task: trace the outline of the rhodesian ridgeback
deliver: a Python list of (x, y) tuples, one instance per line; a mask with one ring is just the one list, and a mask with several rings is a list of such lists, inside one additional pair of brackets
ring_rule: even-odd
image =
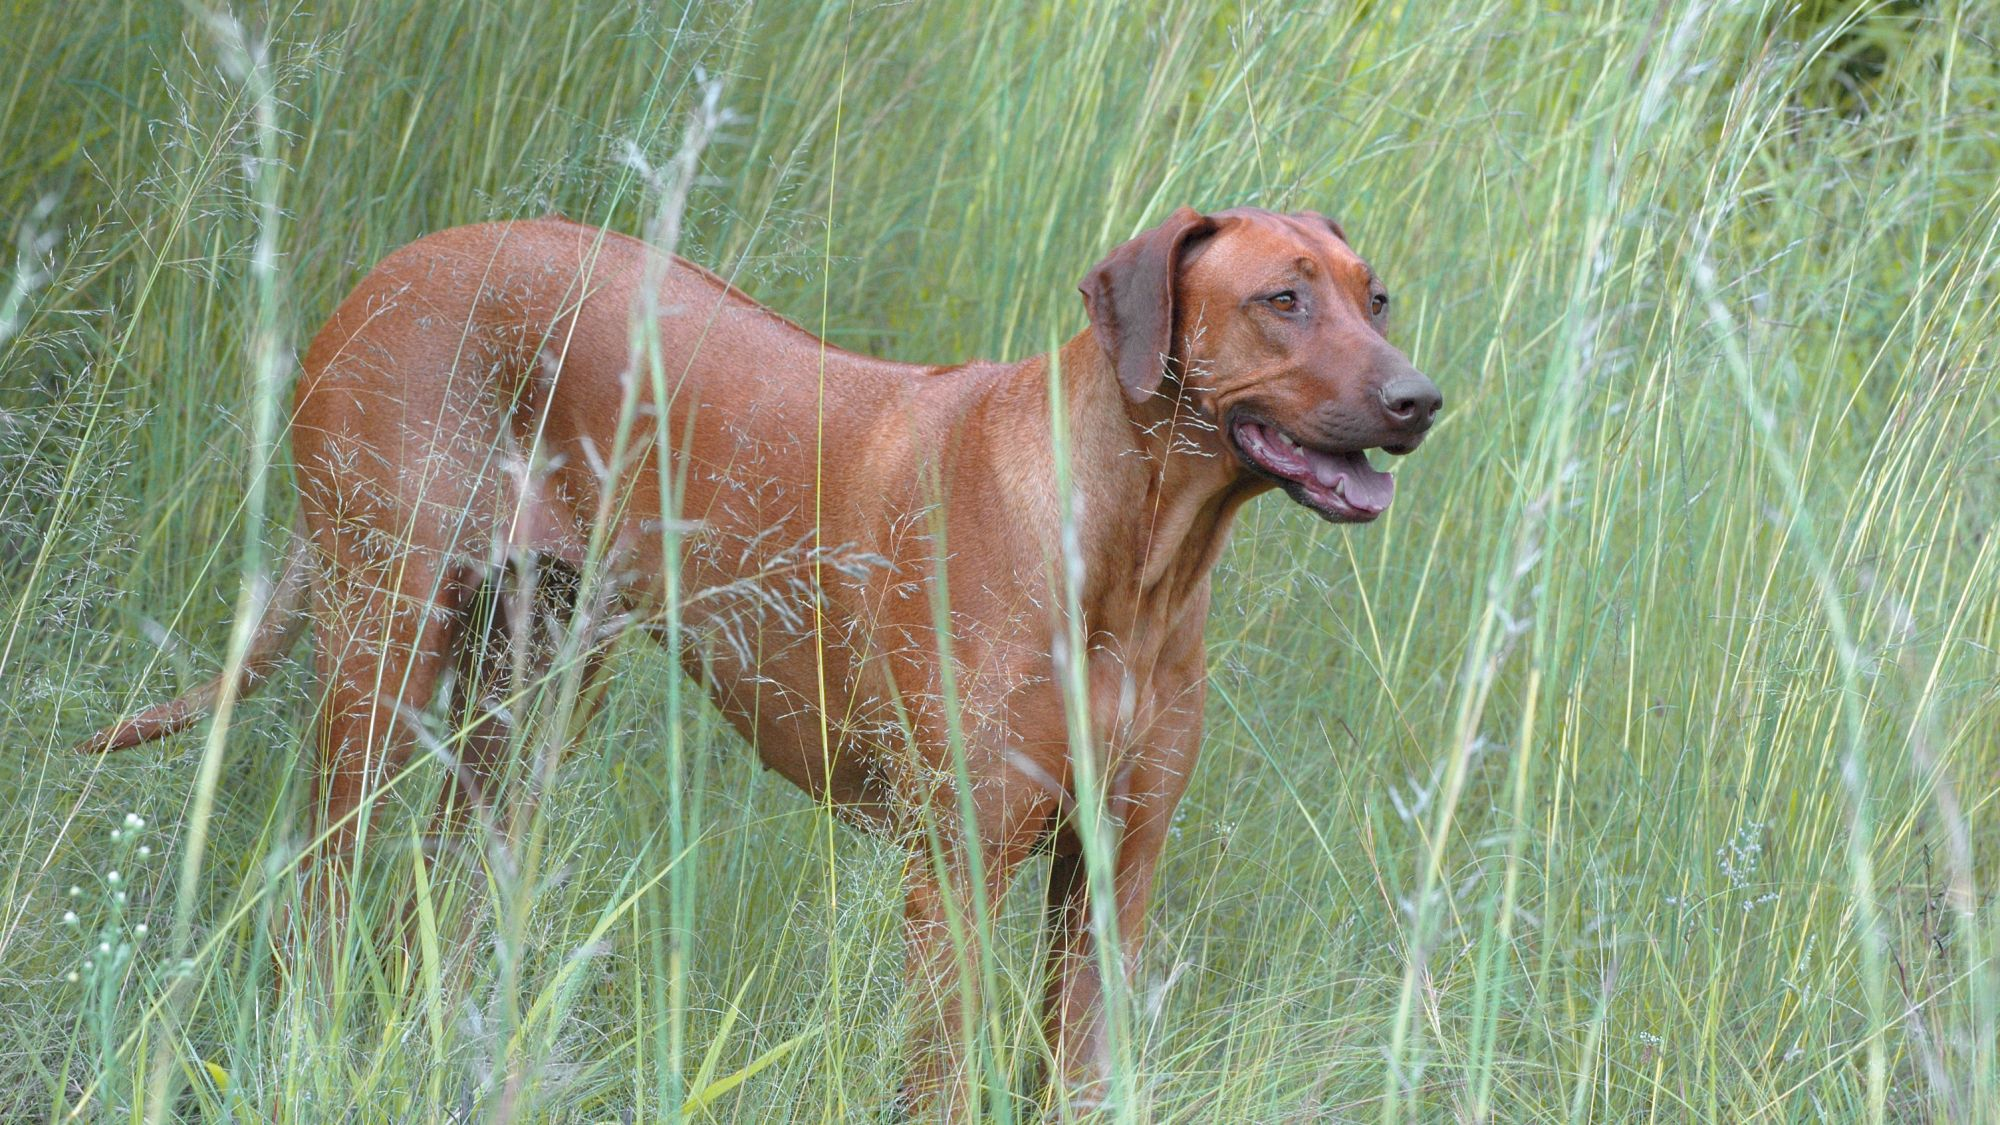
[[(775, 314), (715, 275), (637, 240), (557, 218), (463, 226), (427, 236), (388, 255), (343, 302), (306, 351), (290, 432), (304, 529), (262, 617), (239, 683), (244, 691), (268, 674), (309, 618), (322, 694), (314, 800), (326, 856), (349, 853), (374, 791), (405, 764), (434, 696), (460, 716), (449, 746), (459, 807), (487, 807), (524, 686), (566, 674), (586, 710), (606, 645), (632, 624), (677, 646), (684, 665), (769, 767), (848, 816), (907, 840), (906, 958), (916, 1010), (906, 1095), (953, 1112), (969, 1094), (965, 1057), (976, 935), (950, 920), (996, 900), (1026, 858), (1051, 851), (1045, 1028), (1057, 1077), (1083, 1098), (1108, 1075), (1103, 968), (1133, 964), (1163, 843), (1200, 749), (1211, 572), (1241, 504), (1274, 487), (1331, 523), (1374, 521), (1391, 503), (1394, 482), (1367, 455), (1413, 451), (1441, 408), (1441, 394), (1384, 336), (1389, 296), (1336, 224), (1315, 213), (1182, 210), (1112, 251), (1080, 284), (1090, 325), (1054, 353), (1012, 364), (908, 365), (839, 350)], [(228, 686), (220, 680), (98, 733), (84, 747), (115, 750), (189, 726)], [(1107, 838), (1117, 956), (1097, 955), (1078, 790)]]

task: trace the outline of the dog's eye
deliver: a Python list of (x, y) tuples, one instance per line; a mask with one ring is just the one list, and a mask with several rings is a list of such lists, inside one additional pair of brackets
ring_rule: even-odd
[(1389, 306), (1389, 297), (1384, 293), (1377, 292), (1371, 296), (1371, 314), (1378, 317), (1385, 314)]
[(1267, 302), (1277, 311), (1286, 313), (1294, 311), (1298, 306), (1298, 299), (1295, 291), (1287, 290), (1272, 295), (1266, 298)]

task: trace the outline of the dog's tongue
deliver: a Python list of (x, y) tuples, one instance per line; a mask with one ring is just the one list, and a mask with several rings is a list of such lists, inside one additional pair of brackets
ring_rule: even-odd
[(1371, 513), (1378, 513), (1388, 508), (1394, 496), (1393, 475), (1374, 469), (1363, 452), (1333, 453), (1304, 449), (1304, 454), (1316, 483), (1324, 489), (1335, 492), (1356, 509)]
[(1270, 427), (1256, 422), (1243, 422), (1236, 429), (1239, 445), (1252, 460), (1273, 474), (1300, 484), (1313, 507), (1325, 509), (1329, 504), (1371, 518), (1387, 509), (1395, 495), (1393, 475), (1374, 469), (1363, 451), (1336, 453), (1301, 446)]

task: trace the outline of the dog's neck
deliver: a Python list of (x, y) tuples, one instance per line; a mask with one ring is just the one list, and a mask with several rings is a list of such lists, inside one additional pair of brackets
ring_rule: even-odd
[[(1129, 577), (1140, 600), (1179, 602), (1205, 581), (1226, 542), (1237, 508), (1271, 485), (1247, 472), (1226, 444), (1218, 421), (1198, 406), (1198, 397), (1171, 383), (1144, 403), (1133, 404), (1123, 395), (1113, 366), (1088, 328), (1059, 350), (1073, 456), (1098, 461), (1072, 465), (1079, 511), (1090, 513), (1093, 533), (1120, 537), (1132, 567)], [(1131, 488), (1134, 474), (1143, 479), (1143, 488)]]

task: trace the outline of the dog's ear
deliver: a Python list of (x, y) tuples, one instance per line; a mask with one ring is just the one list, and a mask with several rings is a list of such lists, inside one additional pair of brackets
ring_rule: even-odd
[(1309, 210), (1300, 213), (1305, 217), (1325, 224), (1341, 242), (1351, 244), (1346, 233), (1339, 222), (1318, 212)]
[(1096, 338), (1113, 365), (1126, 397), (1136, 405), (1152, 397), (1163, 382), (1174, 342), (1174, 286), (1183, 252), (1190, 241), (1213, 233), (1219, 227), (1215, 220), (1182, 206), (1160, 225), (1145, 231), (1115, 249), (1088, 273), (1079, 286)]

